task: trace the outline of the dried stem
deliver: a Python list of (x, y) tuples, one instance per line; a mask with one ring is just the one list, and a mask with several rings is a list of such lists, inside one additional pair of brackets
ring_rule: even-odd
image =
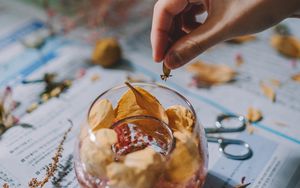
[(43, 187), (54, 175), (54, 174), (58, 168), (59, 161), (62, 156), (63, 149), (63, 145), (66, 139), (69, 132), (71, 131), (72, 127), (72, 125), (64, 134), (64, 135), (61, 141), (58, 146), (55, 154), (53, 158), (52, 159), (52, 163), (49, 164), (46, 168), (46, 176), (41, 180), (40, 181), (36, 178), (32, 178), (28, 185), (31, 188)]

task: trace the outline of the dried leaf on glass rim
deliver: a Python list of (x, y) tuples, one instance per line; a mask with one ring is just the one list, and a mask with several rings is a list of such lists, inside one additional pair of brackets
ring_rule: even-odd
[(300, 73), (296, 73), (298, 74), (295, 74), (290, 78), (294, 81), (300, 83)]
[(277, 101), (276, 100), (276, 94), (272, 87), (269, 87), (271, 86), (264, 84), (266, 83), (261, 82), (260, 84), (260, 88), (264, 95), (268, 98), (273, 102)]
[(95, 131), (101, 128), (109, 128), (112, 124), (115, 118), (114, 113), (113, 107), (110, 101), (106, 99), (101, 99), (103, 100), (98, 101), (94, 104), (90, 110), (88, 117), (88, 121), (92, 131)]
[(271, 45), (281, 54), (291, 58), (300, 58), (300, 42), (297, 38), (293, 36), (279, 35), (275, 35), (271, 37)]
[(245, 36), (236, 37), (225, 42), (227, 42), (237, 44), (239, 44), (255, 40), (256, 38), (256, 36), (254, 35), (243, 35)]
[(125, 159), (124, 163), (113, 162), (107, 166), (107, 173), (109, 180), (110, 178), (109, 184), (116, 187), (129, 188), (150, 188), (154, 186), (162, 171), (163, 163), (162, 157), (157, 153), (150, 147), (145, 148), (145, 149), (128, 154)]
[(121, 58), (121, 49), (120, 45), (117, 40), (118, 39), (112, 38), (104, 38), (97, 41), (96, 46), (93, 52), (92, 57), (92, 62), (96, 64), (100, 65), (104, 67), (110, 67), (116, 64)]
[(223, 84), (228, 82), (233, 81), (236, 75), (237, 74), (235, 70), (226, 65), (218, 65), (208, 64), (201, 61), (198, 61), (198, 62), (191, 64), (187, 66), (187, 70), (191, 72), (195, 73), (195, 77), (197, 82), (198, 83), (208, 86)]
[(92, 141), (90, 137), (85, 137), (83, 141), (82, 142), (80, 152), (80, 157), (83, 163), (85, 168), (90, 175), (98, 177), (105, 177), (106, 175), (106, 166), (113, 162), (114, 156), (114, 154), (111, 148), (111, 146), (117, 142), (117, 135), (115, 131), (111, 129), (108, 129), (104, 128), (94, 132), (95, 137), (95, 141)]
[(174, 105), (170, 107), (166, 110), (169, 120), (169, 124), (171, 127), (173, 131), (182, 131), (187, 130), (191, 132), (192, 132), (195, 120), (195, 118), (190, 110), (189, 110), (183, 106), (179, 105)]
[(189, 181), (193, 176), (195, 172), (199, 169), (199, 167), (201, 160), (198, 151), (198, 147), (195, 140), (186, 130), (183, 134), (183, 132), (174, 132), (174, 136), (176, 139), (176, 145), (173, 151), (170, 156), (170, 160), (167, 162), (166, 173), (166, 178), (171, 181), (176, 183), (180, 183)]
[(165, 110), (159, 102), (154, 96), (144, 89), (140, 87), (136, 87), (132, 85), (128, 82), (126, 82), (126, 84), (129, 88), (129, 89), (121, 98), (115, 111), (117, 119), (122, 119), (126, 117), (140, 115), (149, 115), (157, 118), (168, 124), (168, 117), (165, 111)]
[(252, 122), (250, 123), (260, 121), (263, 117), (261, 111), (258, 109), (251, 107), (248, 108), (247, 116), (246, 116), (249, 122)]

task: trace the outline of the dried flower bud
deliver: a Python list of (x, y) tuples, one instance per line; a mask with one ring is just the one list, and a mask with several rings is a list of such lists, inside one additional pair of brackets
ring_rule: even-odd
[(166, 67), (164, 63), (163, 64), (163, 75), (161, 75), (161, 79), (165, 81), (170, 77), (173, 75), (170, 75), (171, 71), (170, 69)]
[(259, 121), (263, 118), (262, 115), (261, 111), (252, 107), (248, 108), (247, 118), (249, 122), (255, 122)]
[(105, 38), (98, 41), (92, 55), (92, 62), (96, 64), (100, 65), (104, 67), (110, 67), (116, 64), (121, 58), (121, 48), (118, 42), (115, 38)]

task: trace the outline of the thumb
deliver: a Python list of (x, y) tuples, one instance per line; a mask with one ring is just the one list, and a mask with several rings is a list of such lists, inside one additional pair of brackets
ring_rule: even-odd
[(187, 63), (194, 58), (212, 46), (226, 39), (227, 38), (225, 30), (226, 30), (226, 25), (221, 22), (208, 19), (205, 23), (194, 30), (188, 34), (182, 37), (173, 44), (166, 54), (164, 59), (164, 63), (168, 68), (173, 69), (180, 67)]

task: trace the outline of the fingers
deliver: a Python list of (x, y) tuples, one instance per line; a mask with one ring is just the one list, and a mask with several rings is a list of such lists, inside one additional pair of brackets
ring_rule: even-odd
[(168, 51), (163, 61), (168, 68), (173, 69), (177, 68), (182, 66), (194, 58), (201, 53), (217, 43), (222, 41), (226, 38), (226, 34), (224, 25), (220, 23), (216, 20), (208, 20), (207, 22), (183, 37), (176, 41)]
[(151, 43), (153, 51), (153, 57), (154, 61), (158, 62), (162, 60), (164, 56), (168, 44), (169, 38), (169, 33), (173, 22), (173, 18), (178, 14), (186, 7), (188, 3), (187, 0), (159, 0), (155, 5), (154, 9), (152, 25), (151, 34)]

